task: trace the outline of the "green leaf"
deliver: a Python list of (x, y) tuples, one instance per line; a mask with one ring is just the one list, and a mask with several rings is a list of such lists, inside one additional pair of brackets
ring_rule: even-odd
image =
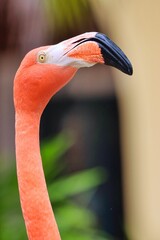
[(81, 171), (81, 172), (76, 173), (69, 176), (64, 177), (58, 180), (54, 183), (50, 185), (49, 185), (48, 189), (50, 197), (51, 200), (55, 202), (56, 201), (61, 201), (76, 194), (82, 193), (82, 192), (90, 190), (96, 187), (106, 181), (106, 173), (103, 168), (97, 168), (99, 167), (91, 169)]
[[(48, 141), (44, 141), (41, 145), (41, 152), (43, 164), (44, 170), (46, 177), (52, 170), (52, 176), (58, 173), (58, 166), (59, 164), (57, 163), (59, 160), (73, 144), (74, 140), (73, 141), (73, 136), (68, 132), (62, 132), (54, 138)], [(53, 169), (56, 169), (56, 172), (53, 172)]]
[(90, 228), (90, 226), (92, 226), (96, 224), (96, 220), (95, 216), (92, 211), (81, 206), (77, 206), (76, 204), (72, 203), (67, 203), (64, 205), (56, 208), (55, 214), (58, 225), (60, 229), (61, 232), (66, 231), (69, 229), (78, 229), (85, 230), (86, 228)]

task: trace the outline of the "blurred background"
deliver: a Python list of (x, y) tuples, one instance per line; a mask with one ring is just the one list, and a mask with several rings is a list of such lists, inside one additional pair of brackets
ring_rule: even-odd
[(159, 92), (160, 80), (159, 68), (160, 36), (160, 1), (139, 0), (130, 1), (124, 0), (119, 1), (103, 0), (50, 0), (46, 1), (38, 0), (33, 1), (7, 0), (0, 0), (0, 149), (0, 240), (14, 239), (16, 240), (27, 239), (19, 205), (15, 165), (14, 126), (13, 87), (13, 81), (15, 73), (23, 57), (30, 49), (43, 45), (54, 44), (63, 40), (87, 31), (98, 31), (106, 34), (121, 47), (133, 64), (134, 74), (131, 78), (111, 67), (98, 65), (88, 69), (81, 69), (73, 80), (52, 99), (43, 114), (41, 124), (41, 149), (46, 178), (51, 199), (60, 230), (63, 239), (86, 240), (94, 239), (101, 240), (105, 239), (120, 240), (160, 240), (160, 191), (159, 187), (160, 177), (160, 111), (159, 106), (160, 96)]

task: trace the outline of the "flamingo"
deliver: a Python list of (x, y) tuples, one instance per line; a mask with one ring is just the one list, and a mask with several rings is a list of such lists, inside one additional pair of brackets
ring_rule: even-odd
[(43, 111), (52, 96), (71, 80), (79, 68), (84, 67), (90, 67), (98, 63), (109, 65), (115, 67), (128, 75), (132, 75), (132, 65), (121, 49), (106, 36), (104, 34), (96, 32), (88, 32), (69, 39), (55, 45), (39, 47), (30, 51), (23, 59), (16, 73), (14, 81), (14, 95), (15, 117), (15, 128), (16, 160), (18, 184), (22, 212), (26, 227), (27, 234), (29, 240), (59, 240), (61, 239), (49, 198), (41, 159), (39, 141), (39, 133), (40, 119)]

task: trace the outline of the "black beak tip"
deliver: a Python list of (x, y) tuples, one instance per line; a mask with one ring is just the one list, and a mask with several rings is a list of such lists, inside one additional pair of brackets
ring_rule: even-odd
[(95, 36), (95, 40), (98, 44), (101, 50), (102, 55), (104, 59), (104, 63), (107, 65), (113, 66), (114, 67), (129, 75), (132, 75), (133, 73), (133, 68), (131, 63), (129, 60), (120, 48), (111, 40), (105, 35), (101, 33), (97, 33)]
[(112, 65), (126, 74), (131, 76), (133, 73), (133, 68), (131, 63), (125, 55), (126, 58), (124, 63), (123, 61), (123, 65), (121, 61), (118, 65), (118, 62), (115, 66), (114, 64)]
[(132, 75), (133, 73), (133, 68), (131, 64), (131, 62), (127, 72), (128, 75)]

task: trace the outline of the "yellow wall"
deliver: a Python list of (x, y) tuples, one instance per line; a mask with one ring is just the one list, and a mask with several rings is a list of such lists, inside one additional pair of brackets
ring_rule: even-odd
[(123, 181), (124, 187), (124, 201), (126, 229), (131, 240), (160, 240), (160, 1), (158, 0), (123, 0), (119, 1), (107, 0), (91, 0), (101, 30), (109, 35), (124, 51), (130, 59), (133, 64), (134, 70), (134, 74), (131, 78), (115, 70), (114, 71), (116, 78), (116, 88), (119, 101), (120, 111), (121, 127), (123, 158), (123, 167), (124, 177)]

